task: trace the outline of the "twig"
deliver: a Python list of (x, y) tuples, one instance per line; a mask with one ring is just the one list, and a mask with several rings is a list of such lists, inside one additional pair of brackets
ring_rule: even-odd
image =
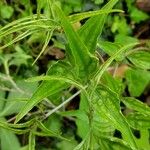
[(7, 119), (7, 123), (9, 123), (15, 120), (16, 118), (16, 116), (13, 117), (8, 120)]
[(81, 90), (80, 90), (77, 92), (65, 101), (59, 105), (55, 108), (45, 115), (45, 119), (54, 113), (58, 110), (69, 102), (74, 98), (81, 93)]

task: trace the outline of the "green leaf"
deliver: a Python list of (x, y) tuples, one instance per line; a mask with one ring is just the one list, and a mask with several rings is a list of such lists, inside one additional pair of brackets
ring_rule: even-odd
[[(56, 78), (55, 80), (45, 81), (42, 82), (42, 83), (34, 93), (27, 103), (25, 105), (23, 108), (16, 117), (16, 122), (18, 122), (24, 116), (36, 105), (40, 102), (46, 97), (51, 96), (57, 93), (60, 94), (60, 92), (64, 89), (68, 87), (68, 84), (65, 83), (63, 79), (63, 81), (57, 81), (56, 83)], [(66, 73), (69, 70), (71, 70), (69, 65), (66, 63), (60, 62), (56, 62), (58, 63), (53, 64), (49, 69), (47, 73), (47, 75), (61, 75), (65, 77), (72, 76), (70, 71), (67, 75)]]
[(32, 31), (36, 30), (40, 31), (44, 29), (55, 29), (53, 28), (58, 27), (58, 23), (53, 20), (49, 19), (43, 18), (43, 16), (39, 19), (37, 19), (37, 15), (32, 15), (34, 16), (31, 16), (19, 19), (14, 21), (15, 22), (9, 23), (9, 24), (5, 26), (0, 29), (0, 38), (2, 38), (6, 36), (15, 32), (18, 32), (24, 30), (28, 30)]
[(145, 104), (138, 100), (134, 98), (130, 97), (124, 97), (126, 98), (122, 98), (123, 103), (129, 108), (133, 110), (135, 110), (140, 113), (144, 115), (150, 115), (150, 107), (146, 104)]
[(17, 81), (16, 82), (17, 86), (21, 89), (21, 92), (16, 91), (12, 92), (10, 92), (7, 99), (5, 99), (6, 103), (5, 102), (5, 107), (3, 109), (0, 113), (0, 116), (6, 116), (11, 115), (15, 113), (18, 113), (23, 107), (27, 101), (27, 100), (35, 89), (36, 89), (38, 84), (36, 83), (38, 82), (30, 83), (24, 82), (23, 80), (19, 80)]
[[(111, 56), (118, 51), (119, 48), (120, 50), (121, 46), (119, 44), (106, 41), (99, 41), (98, 43), (98, 47), (100, 47), (104, 52), (110, 56)], [(122, 61), (120, 60), (124, 59), (125, 56), (121, 54), (118, 56), (117, 56), (116, 60), (118, 61)]]
[(62, 122), (62, 117), (61, 116), (57, 114), (54, 114), (49, 117), (47, 119), (44, 123), (45, 127), (50, 130), (54, 132), (59, 133), (61, 132)]
[(131, 28), (127, 22), (126, 18), (123, 16), (120, 17), (120, 15), (114, 15), (114, 16), (113, 20), (114, 18), (113, 23), (111, 27), (111, 30), (114, 34), (117, 33), (124, 35), (128, 35), (132, 33), (132, 29)]
[(53, 33), (53, 30), (49, 30), (51, 31), (48, 31), (46, 37), (44, 45), (41, 51), (37, 57), (36, 58), (34, 62), (33, 63), (34, 65), (35, 63), (40, 57), (44, 52), (46, 49), (46, 48), (48, 45)]
[(67, 139), (61, 136), (60, 133), (59, 133), (52, 131), (45, 126), (42, 122), (38, 121), (37, 122), (38, 127), (44, 132), (42, 133), (44, 133), (51, 137), (55, 137), (59, 138), (63, 140), (67, 140)]
[[(21, 109), (25, 103), (25, 99), (20, 99), (22, 98), (18, 99), (15, 101), (13, 100), (15, 99), (10, 99), (6, 102), (5, 106), (1, 112), (0, 113), (0, 117), (5, 116), (12, 115), (10, 114), (18, 113)], [(2, 100), (1, 98), (0, 100)]]
[[(18, 35), (16, 38), (12, 39), (12, 40), (1, 47), (0, 46), (0, 50), (1, 50), (19, 41), (22, 39), (23, 39), (28, 36), (34, 33), (34, 32), (38, 32), (35, 30), (31, 30), (33, 31), (28, 30), (24, 32), (23, 33)], [(26, 59), (27, 57), (27, 55), (29, 59), (29, 56), (26, 54)], [(23, 62), (25, 61), (23, 60), (22, 60)]]
[(21, 146), (20, 150), (28, 150), (28, 147), (30, 146), (27, 145), (22, 147)]
[(19, 141), (14, 133), (12, 133), (12, 132), (5, 129), (0, 129), (0, 135), (1, 145), (0, 149), (3, 150), (20, 150), (20, 145)]
[[(98, 15), (91, 18), (82, 26), (78, 32), (80, 36), (80, 37), (82, 40), (86, 45), (90, 53), (94, 54), (96, 47), (98, 37), (101, 35), (104, 24), (107, 17), (107, 14), (102, 14), (104, 15)], [(102, 12), (103, 10), (106, 11), (110, 11), (114, 5), (119, 1), (117, 0), (111, 0), (102, 8)]]
[[(0, 147), (0, 149), (3, 150), (15, 150), (13, 149), (18, 150), (20, 150), (21, 146), (20, 148), (20, 145), (19, 141), (16, 135), (11, 131), (10, 132), (10, 128), (8, 127), (6, 122), (4, 118), (0, 118), (0, 144), (1, 142)], [(13, 142), (13, 147), (12, 145)]]
[(149, 115), (145, 115), (137, 113), (131, 113), (133, 114), (129, 114), (127, 117), (128, 122), (129, 122), (132, 127), (138, 130), (143, 129), (150, 129), (150, 120)]
[(131, 149), (128, 144), (124, 141), (120, 139), (113, 137), (99, 136), (101, 137), (96, 137), (96, 141), (97, 140), (99, 144), (99, 148), (101, 149), (108, 150), (131, 150)]
[(42, 101), (42, 99), (46, 97), (57, 93), (62, 91), (63, 87), (65, 87), (64, 82), (63, 82), (50, 81), (46, 82), (40, 85), (38, 89), (35, 92), (22, 109), (16, 117), (16, 122), (17, 122), (24, 116), (36, 105), (40, 102)]
[(94, 0), (95, 4), (99, 5), (100, 4), (104, 3), (104, 0)]
[(0, 121), (0, 128), (5, 129), (17, 134), (24, 134), (30, 131), (30, 129), (25, 129), (21, 130), (23, 129), (18, 129), (14, 128), (14, 126), (7, 123), (3, 121)]
[(150, 52), (146, 51), (137, 51), (132, 53), (128, 56), (128, 59), (137, 67), (143, 69), (150, 69)]
[(112, 75), (106, 72), (105, 74), (104, 72), (102, 79), (102, 83), (108, 87), (113, 91), (119, 95), (123, 92), (123, 85), (121, 81), (121, 80), (118, 79), (113, 77)]
[(136, 142), (140, 150), (141, 149), (146, 150), (150, 149), (149, 138), (149, 130), (145, 129), (141, 129), (140, 132), (140, 139), (136, 139)]
[(14, 11), (13, 7), (5, 5), (1, 6), (0, 7), (1, 7), (0, 12), (0, 16), (4, 19), (8, 19), (12, 17)]
[(127, 70), (125, 75), (126, 77), (127, 82), (129, 91), (131, 95), (131, 96), (135, 96), (137, 97), (141, 95), (145, 89), (148, 84), (149, 84), (150, 80), (150, 73), (147, 71), (134, 69), (131, 69)]
[(85, 111), (81, 110), (74, 110), (70, 111), (62, 112), (60, 114), (63, 116), (67, 117), (68, 116), (76, 117), (76, 122), (75, 120), (77, 127), (77, 134), (83, 139), (86, 137), (89, 131), (89, 124), (88, 117)]
[(115, 42), (116, 44), (120, 44), (120, 46), (124, 46), (134, 43), (138, 43), (139, 41), (137, 38), (129, 36), (122, 34), (117, 34), (115, 37)]
[(138, 44), (139, 43), (134, 43), (126, 45), (121, 48), (108, 59), (106, 59), (108, 60), (104, 62), (106, 63), (103, 63), (99, 69), (98, 69), (96, 74), (95, 75), (94, 79), (93, 80), (93, 84), (94, 86), (93, 91), (94, 91), (100, 80), (103, 74), (109, 66), (118, 56), (119, 55), (127, 50), (128, 50)]
[[(145, 20), (149, 18), (149, 15), (145, 12), (141, 10), (136, 7), (135, 2), (134, 0), (126, 0), (126, 1), (128, 8), (128, 12), (129, 10), (131, 20), (135, 22), (136, 23), (140, 23), (140, 22)], [(145, 3), (140, 3), (143, 4)]]
[(27, 67), (29, 59), (33, 58), (29, 55), (27, 55), (21, 47), (20, 45), (16, 45), (15, 48), (16, 52), (14, 53), (12, 53), (11, 57), (12, 55), (12, 57), (9, 62), (9, 66), (13, 65), (17, 66), (26, 65)]
[(84, 89), (85, 89), (80, 83), (70, 78), (64, 77), (62, 76), (53, 75), (49, 76), (39, 76), (27, 79), (27, 80), (25, 81), (30, 82), (43, 81), (41, 80), (45, 81), (49, 81), (54, 80), (59, 81), (63, 81), (67, 83), (69, 83), (79, 88)]
[(32, 130), (31, 131), (29, 134), (29, 145), (28, 149), (31, 150), (35, 150), (35, 136)]
[(107, 14), (114, 12), (124, 12), (122, 10), (114, 9), (112, 10), (104, 10), (90, 11), (81, 13), (77, 13), (69, 16), (69, 20), (72, 24), (73, 23), (80, 21), (84, 19), (98, 15)]
[[(24, 123), (18, 124), (8, 123), (4, 121), (0, 121), (0, 125), (1, 127), (9, 130), (9, 128), (9, 127), (13, 129), (14, 127), (14, 129), (25, 128), (29, 127), (34, 124), (36, 120), (34, 119), (32, 119)], [(8, 127), (8, 128), (4, 128), (7, 127)]]
[(67, 147), (67, 150), (73, 150), (77, 144), (77, 141), (71, 137), (70, 136), (71, 141), (62, 141), (57, 143), (56, 147), (61, 150), (66, 150)]
[(81, 93), (80, 96), (80, 101), (79, 108), (76, 121), (78, 133), (79, 136), (83, 138), (82, 139), (86, 138), (87, 134), (89, 133), (89, 129), (90, 129), (88, 117), (87, 113), (89, 112), (89, 106), (90, 108), (89, 103), (87, 96), (88, 98), (88, 95), (86, 95), (83, 93)]
[(132, 20), (136, 23), (141, 23), (139, 22), (144, 21), (149, 18), (149, 15), (146, 13), (140, 10), (135, 7), (132, 7), (130, 15)]
[(0, 92), (0, 114), (3, 109), (5, 104), (5, 101), (1, 100), (4, 99), (5, 95), (5, 92), (1, 91)]
[(100, 87), (100, 85), (96, 90), (96, 94), (98, 98), (98, 103), (97, 103), (99, 107), (101, 107), (100, 111), (105, 115), (108, 120), (119, 130), (121, 131), (123, 138), (133, 149), (137, 149), (137, 147), (135, 143), (133, 135), (131, 131), (128, 123), (126, 119), (122, 114), (120, 109), (119, 100), (118, 96), (113, 92), (109, 89), (103, 86), (104, 87)]
[(55, 8), (60, 20), (68, 41), (69, 47), (66, 51), (70, 61), (72, 64), (74, 68), (76, 73), (81, 75), (83, 76), (83, 74), (85, 79), (85, 75), (89, 76), (87, 75), (91, 72), (91, 68), (94, 72), (96, 65), (96, 61), (97, 61), (96, 57), (92, 56), (89, 52), (87, 48), (83, 42), (82, 42), (78, 33), (74, 31), (74, 30), (68, 19), (67, 19), (62, 11), (59, 7), (55, 6)]
[(22, 18), (16, 20), (8, 24), (1, 28), (0, 29), (1, 33), (3, 30), (3, 32), (9, 29), (14, 26), (15, 26), (20, 23), (26, 22), (33, 19), (37, 18), (37, 15), (32, 15), (34, 16), (29, 16)]

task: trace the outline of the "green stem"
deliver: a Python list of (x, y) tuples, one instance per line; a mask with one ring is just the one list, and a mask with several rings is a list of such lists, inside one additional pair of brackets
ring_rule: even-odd
[(9, 71), (8, 62), (6, 59), (4, 62), (4, 66), (5, 72), (8, 76), (9, 75)]

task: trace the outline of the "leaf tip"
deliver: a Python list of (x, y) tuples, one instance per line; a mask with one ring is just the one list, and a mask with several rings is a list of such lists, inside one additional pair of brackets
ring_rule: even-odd
[(16, 124), (22, 119), (22, 115), (21, 117), (19, 113), (16, 117), (16, 120), (15, 118), (14, 124)]

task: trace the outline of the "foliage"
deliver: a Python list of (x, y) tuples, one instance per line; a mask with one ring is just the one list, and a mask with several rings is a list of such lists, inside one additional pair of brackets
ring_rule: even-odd
[[(102, 0), (87, 1), (86, 4), (81, 1), (68, 1), (63, 0), (59, 1), (49, 0), (45, 1), (37, 0), (37, 5), (27, 0), (11, 2), (10, 4), (0, 1), (0, 21), (2, 26), (0, 29), (0, 41), (1, 45), (0, 50), (0, 124), (0, 145), (2, 150), (18, 150), (51, 149), (70, 150), (95, 150), (93, 149), (112, 150), (137, 150), (141, 149), (146, 150), (150, 148), (149, 141), (149, 119), (150, 109), (148, 105), (139, 100), (143, 93), (148, 91), (150, 80), (150, 59), (149, 44), (147, 41), (143, 43), (137, 38), (131, 36), (133, 31), (122, 11), (122, 2), (118, 0), (111, 0), (106, 3)], [(138, 23), (149, 18), (148, 14), (141, 11), (133, 5), (134, 1), (130, 1), (126, 0), (129, 16), (134, 23)], [(109, 34), (113, 34), (114, 41), (108, 41)], [(46, 60), (48, 55), (55, 56), (55, 59)], [(17, 11), (21, 12), (18, 16), (14, 16)], [(92, 7), (93, 11), (81, 12), (85, 10), (90, 10)], [(140, 132), (140, 138), (135, 134)], [(75, 12), (80, 12), (70, 15), (68, 15)], [(107, 27), (110, 28), (107, 34)], [(85, 6), (89, 3), (89, 7)]]

